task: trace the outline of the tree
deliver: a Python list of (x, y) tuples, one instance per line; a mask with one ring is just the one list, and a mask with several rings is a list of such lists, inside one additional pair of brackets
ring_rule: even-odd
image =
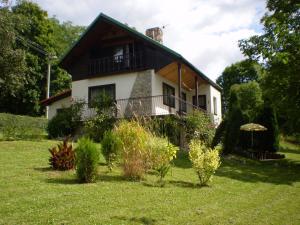
[[(18, 114), (40, 115), (42, 112), (39, 102), (46, 96), (46, 73), (49, 53), (54, 54), (59, 57), (63, 55), (64, 51), (78, 38), (84, 28), (79, 26), (75, 26), (70, 22), (60, 23), (56, 18), (49, 18), (47, 12), (43, 10), (35, 3), (29, 1), (19, 0), (10, 10), (10, 7), (1, 8), (1, 18), (0, 31), (1, 39), (0, 68), (1, 72), (0, 83), (4, 81), (6, 85), (1, 85), (0, 102), (1, 100), (0, 112), (8, 112)], [(53, 95), (65, 89), (70, 88), (71, 79), (67, 72), (61, 69), (57, 66), (58, 60), (52, 62), (52, 66), (50, 94)], [(11, 39), (4, 38), (5, 35)], [(13, 51), (6, 51), (11, 48)], [(19, 18), (17, 22), (15, 18)], [(7, 30), (12, 32), (4, 32)]]
[(257, 35), (253, 36), (248, 39), (239, 41), (239, 45), (242, 52), (251, 59), (261, 62), (266, 70), (266, 74), (263, 76), (261, 84), (264, 91), (264, 95), (270, 99), (273, 103), (280, 116), (285, 118), (289, 132), (300, 131), (300, 77), (300, 11), (299, 9), (300, 5), (299, 1), (293, 0), (288, 0), (284, 1), (280, 0), (267, 0), (267, 7), (268, 11), (264, 16), (261, 21), (264, 26), (264, 33), (261, 35)]
[(230, 105), (232, 105), (237, 104), (233, 101), (237, 101), (243, 114), (245, 115), (252, 121), (256, 118), (257, 112), (263, 104), (262, 91), (259, 85), (256, 81), (252, 81), (247, 83), (241, 84), (235, 84), (231, 86), (230, 93), (235, 95), (237, 99), (235, 100), (230, 99)]
[(3, 4), (4, 6), (0, 10), (0, 103), (0, 111), (4, 111), (4, 100), (10, 96), (14, 96), (18, 95), (25, 84), (25, 68), (24, 51), (16, 48), (16, 39), (15, 24), (22, 25), (19, 18), (15, 16), (12, 16), (7, 5)]
[(279, 131), (276, 113), (274, 109), (270, 103), (268, 102), (269, 103), (265, 103), (261, 110), (256, 119), (256, 122), (266, 127), (268, 131), (261, 132), (260, 137), (259, 141), (258, 139), (258, 144), (259, 148), (265, 151), (275, 152), (279, 150)]
[(226, 67), (222, 74), (222, 75), (217, 78), (217, 84), (218, 84), (223, 88), (222, 95), (222, 102), (223, 112), (226, 112), (228, 105), (229, 98), (230, 94), (230, 89), (232, 85), (246, 83), (250, 81), (258, 81), (260, 76), (262, 72), (261, 68), (257, 62), (250, 60), (244, 60), (239, 62), (235, 63), (230, 66)]

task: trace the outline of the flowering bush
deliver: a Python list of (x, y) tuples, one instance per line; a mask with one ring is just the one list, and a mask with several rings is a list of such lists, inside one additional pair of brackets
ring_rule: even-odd
[(150, 149), (151, 167), (158, 172), (158, 173), (160, 177), (160, 181), (161, 183), (163, 179), (168, 172), (170, 168), (170, 163), (176, 156), (177, 150), (178, 152), (178, 147), (175, 146), (168, 142), (169, 141), (165, 138), (154, 137), (150, 138), (148, 144), (148, 148)]
[(189, 145), (190, 150), (189, 155), (189, 157), (196, 172), (199, 178), (201, 186), (206, 185), (211, 180), (212, 176), (218, 168), (220, 165), (220, 161), (219, 152), (217, 149), (213, 149), (209, 148), (199, 140), (192, 140), (190, 144)]

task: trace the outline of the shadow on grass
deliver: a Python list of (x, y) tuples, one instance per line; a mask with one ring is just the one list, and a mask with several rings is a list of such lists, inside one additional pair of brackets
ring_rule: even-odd
[(191, 182), (181, 181), (169, 181), (169, 183), (173, 185), (178, 187), (189, 188), (201, 188), (199, 185)]
[(129, 181), (122, 176), (120, 175), (115, 175), (108, 173), (106, 174), (102, 174), (98, 176), (97, 181), (101, 181), (114, 182), (120, 182)]
[(227, 177), (232, 179), (239, 180), (245, 182), (250, 182), (255, 183), (259, 182), (268, 183), (278, 184), (293, 185), (294, 182), (300, 181), (300, 173), (299, 175), (300, 167), (300, 162), (295, 161), (287, 159), (283, 159), (274, 161), (257, 161), (246, 159), (240, 160), (240, 157), (232, 157), (223, 159), (221, 167), (217, 171), (215, 175), (221, 177)]
[(146, 225), (152, 225), (156, 224), (156, 220), (148, 217), (132, 217), (118, 216), (114, 216), (110, 218), (124, 221), (128, 221), (129, 223), (133, 223), (133, 222)]
[(48, 167), (39, 167), (35, 168), (32, 168), (35, 170), (41, 172), (45, 172), (54, 171), (52, 168)]
[(46, 179), (47, 184), (48, 183), (57, 184), (80, 184), (80, 182), (75, 178), (48, 178), (50, 179)]

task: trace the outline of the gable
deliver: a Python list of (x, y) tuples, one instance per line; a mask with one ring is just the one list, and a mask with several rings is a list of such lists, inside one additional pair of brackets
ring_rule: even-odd
[(73, 80), (82, 79), (89, 73), (86, 65), (83, 64), (87, 64), (91, 55), (91, 51), (97, 52), (98, 48), (103, 50), (105, 47), (114, 46), (132, 42), (137, 43), (136, 47), (142, 48), (147, 56), (144, 69), (154, 69), (157, 71), (167, 65), (175, 61), (180, 62), (186, 65), (197, 74), (200, 78), (205, 80), (221, 92), (221, 87), (207, 77), (199, 70), (178, 53), (159, 43), (137, 31), (123, 24), (116, 20), (101, 13), (86, 30), (79, 39), (61, 59), (59, 65), (71, 74)]

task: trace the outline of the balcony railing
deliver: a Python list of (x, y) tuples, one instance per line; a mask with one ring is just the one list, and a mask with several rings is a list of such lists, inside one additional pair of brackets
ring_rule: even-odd
[(118, 55), (109, 57), (105, 57), (91, 60), (89, 66), (89, 75), (98, 74), (112, 73), (119, 72), (124, 72), (134, 70), (144, 69), (145, 67), (145, 63), (144, 56), (143, 52), (134, 52), (134, 53)]
[[(188, 102), (173, 96), (158, 95), (160, 96), (152, 96), (132, 98), (123, 99), (119, 99), (115, 101), (115, 109), (110, 111), (115, 117), (120, 118), (126, 118), (136, 116), (160, 116), (173, 114), (174, 115), (184, 115), (188, 113), (192, 113), (196, 110), (200, 110), (206, 112), (202, 109)], [(95, 115), (95, 109), (92, 108), (88, 108), (88, 104), (85, 111), (85, 117), (90, 117)]]

